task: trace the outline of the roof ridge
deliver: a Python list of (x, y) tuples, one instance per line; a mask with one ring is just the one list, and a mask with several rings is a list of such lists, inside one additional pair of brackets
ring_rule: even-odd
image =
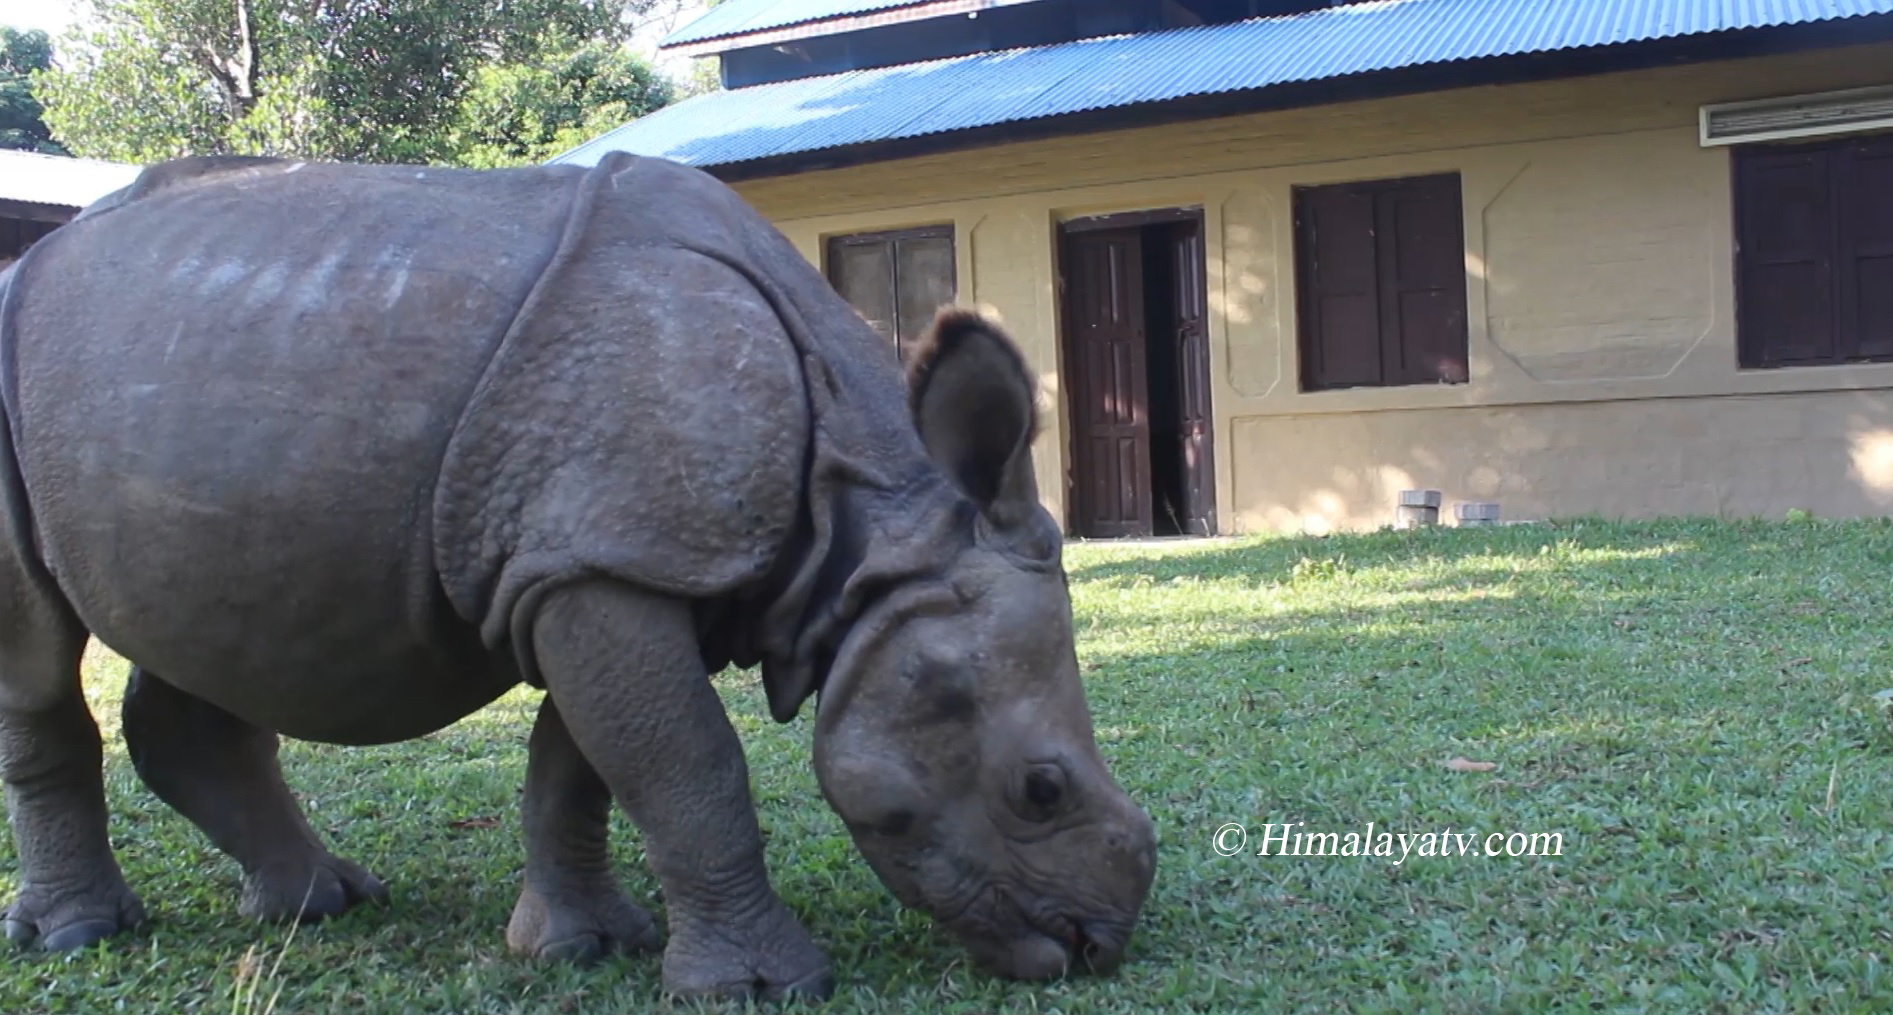
[[(659, 48), (696, 45), (740, 38), (744, 36), (780, 32), (805, 26), (885, 14), (904, 9), (952, 4), (960, 0), (802, 0), (800, 6), (808, 11), (771, 17), (774, 11), (797, 8), (799, 0), (728, 0), (724, 4), (705, 10), (702, 14), (670, 32), (658, 42)], [(981, 7), (1039, 2), (1035, 0), (991, 0)]]
[(0, 200), (65, 207), (82, 207), (112, 191), (131, 183), (144, 169), (143, 165), (15, 149), (0, 149)]
[[(1760, 49), (1791, 49), (1893, 41), (1893, 0), (1588, 0), (1578, 12), (1558, 0), (1370, 0), (1364, 3), (1225, 23), (1095, 37), (844, 71), (709, 92), (628, 122), (553, 158), (553, 162), (587, 164), (606, 151), (623, 150), (707, 168), (803, 157), (812, 165), (831, 162), (820, 153), (874, 146), (911, 152), (920, 138), (1135, 109), (1146, 119), (1187, 100), (1193, 110), (1228, 110), (1251, 105), (1223, 95), (1280, 93), (1294, 106), (1345, 93), (1356, 98), (1413, 88), (1424, 90), (1514, 75), (1542, 54), (1567, 53), (1568, 59), (1539, 69), (1554, 76), (1601, 70), (1662, 65), (1679, 57), (1710, 61), (1759, 51), (1756, 44), (1733, 40), (1775, 38)], [(1859, 22), (1860, 29), (1799, 34), (1821, 23)]]
[(55, 161), (73, 164), (120, 167), (136, 165), (132, 163), (126, 163), (81, 156), (65, 155), (21, 149), (0, 147), (0, 158), (15, 157)]

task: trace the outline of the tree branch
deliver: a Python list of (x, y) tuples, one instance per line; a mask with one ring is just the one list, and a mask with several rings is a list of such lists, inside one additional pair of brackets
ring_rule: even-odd
[(250, 19), (249, 0), (236, 0), (235, 57), (225, 58), (211, 40), (200, 40), (195, 47), (203, 63), (223, 97), (231, 120), (241, 120), (255, 105), (257, 100), (258, 60), (259, 47)]
[(243, 93), (252, 104), (255, 100), (258, 71), (258, 43), (250, 18), (250, 0), (236, 0), (239, 59), (236, 76), (242, 81)]

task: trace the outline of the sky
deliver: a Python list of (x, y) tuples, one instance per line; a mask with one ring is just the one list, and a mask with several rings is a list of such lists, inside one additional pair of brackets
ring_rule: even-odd
[(0, 0), (0, 25), (24, 29), (42, 29), (53, 35), (61, 34), (74, 18), (75, 4), (70, 0)]

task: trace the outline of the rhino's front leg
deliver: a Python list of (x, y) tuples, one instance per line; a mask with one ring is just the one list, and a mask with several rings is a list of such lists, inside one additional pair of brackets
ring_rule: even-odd
[(547, 958), (588, 961), (610, 953), (637, 953), (657, 950), (662, 939), (650, 914), (627, 899), (610, 870), (608, 837), (611, 791), (574, 744), (552, 698), (544, 699), (530, 741), (523, 809), (526, 852), (525, 882), (507, 930), (507, 942), (515, 953)]
[(548, 691), (576, 744), (645, 835), (647, 856), (666, 896), (670, 935), (663, 962), (664, 987), (673, 994), (827, 998), (834, 988), (827, 959), (770, 885), (742, 747), (702, 666), (689, 611), (679, 602), (603, 580), (567, 586), (546, 596), (533, 622), (533, 650)]

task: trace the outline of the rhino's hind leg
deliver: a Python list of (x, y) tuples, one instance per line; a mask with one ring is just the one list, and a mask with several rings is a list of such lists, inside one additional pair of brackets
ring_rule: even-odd
[(57, 951), (80, 948), (145, 921), (144, 907), (125, 881), (109, 844), (99, 731), (82, 695), (78, 667), (87, 635), (64, 605), (29, 589), (32, 583), (1, 580), (0, 611), (0, 766), (19, 862), (17, 895), (4, 916), (7, 938)]
[(704, 670), (688, 608), (675, 601), (602, 580), (566, 586), (545, 596), (532, 622), (532, 652), (572, 739), (644, 834), (647, 856), (666, 896), (670, 934), (663, 961), (663, 984), (671, 994), (827, 998), (834, 986), (827, 959), (769, 884), (742, 746)]
[(338, 914), (361, 900), (387, 901), (387, 890), (375, 877), (357, 865), (331, 855), (303, 815), (280, 773), (277, 734), (257, 728), (133, 665), (122, 704), (123, 732), (133, 764), (146, 786), (205, 833), (215, 846), (235, 860), (244, 872), (240, 913), (263, 922), (296, 919), (311, 921)]
[(610, 868), (608, 836), (611, 791), (574, 744), (551, 697), (544, 699), (531, 737), (523, 806), (526, 855), (525, 883), (506, 932), (508, 944), (516, 954), (587, 962), (610, 953), (633, 954), (657, 950), (662, 940), (651, 914), (626, 898)]

